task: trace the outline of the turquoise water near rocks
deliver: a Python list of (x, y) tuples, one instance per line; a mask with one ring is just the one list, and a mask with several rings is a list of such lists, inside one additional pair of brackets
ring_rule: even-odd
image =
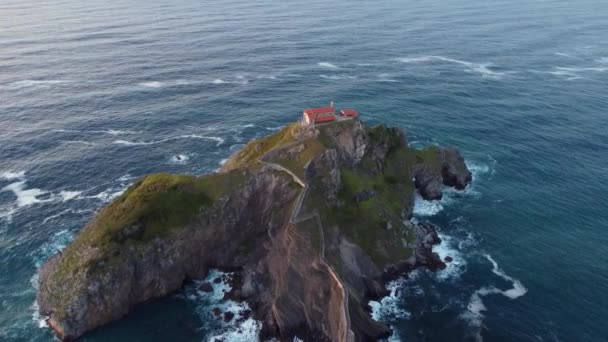
[[(437, 223), (444, 241), (436, 250), (455, 259), (447, 270), (434, 274), (423, 271), (391, 284), (392, 295), (373, 305), (375, 316), (395, 327), (394, 341), (608, 341), (608, 181), (608, 41), (608, 3), (599, 0), (565, 1), (482, 0), (404, 1), (191, 1), (27, 1), (3, 0), (0, 7), (0, 341), (51, 341), (52, 333), (40, 327), (34, 304), (37, 269), (45, 259), (65, 246), (96, 211), (122, 191), (138, 177), (151, 172), (206, 173), (217, 169), (221, 162), (250, 139), (265, 135), (298, 118), (301, 108), (324, 105), (334, 99), (339, 107), (356, 107), (367, 124), (384, 122), (405, 129), (412, 145), (459, 145), (474, 175), (474, 185), (463, 193), (448, 191), (442, 202), (417, 202), (416, 218)], [(84, 341), (203, 341), (223, 333), (231, 340), (248, 340), (247, 329), (214, 321), (209, 311), (219, 301), (190, 287), (170, 298), (144, 305), (124, 320), (87, 336)]]

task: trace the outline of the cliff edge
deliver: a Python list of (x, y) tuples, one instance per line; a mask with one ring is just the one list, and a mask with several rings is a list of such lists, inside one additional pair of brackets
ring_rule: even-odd
[(165, 296), (181, 287), (186, 280), (205, 276), (210, 267), (233, 271), (238, 275), (230, 295), (234, 300), (246, 300), (253, 310), (253, 317), (262, 322), (261, 340), (272, 338), (289, 342), (296, 336), (307, 341), (373, 341), (390, 335), (390, 328), (370, 319), (368, 301), (385, 295), (385, 282), (417, 267), (441, 268), (446, 266), (431, 249), (439, 240), (432, 224), (410, 222), (416, 189), (425, 199), (439, 199), (443, 185), (464, 189), (471, 180), (471, 175), (457, 149), (436, 147), (418, 150), (409, 147), (404, 133), (399, 129), (383, 126), (367, 127), (356, 118), (312, 127), (294, 123), (272, 135), (251, 141), (227, 161), (220, 172), (200, 177), (164, 174), (149, 175), (136, 182), (121, 196), (98, 213), (65, 250), (49, 259), (40, 270), (38, 301), (41, 314), (47, 316), (49, 325), (61, 340), (73, 340), (87, 332), (124, 316), (136, 305), (148, 300)]

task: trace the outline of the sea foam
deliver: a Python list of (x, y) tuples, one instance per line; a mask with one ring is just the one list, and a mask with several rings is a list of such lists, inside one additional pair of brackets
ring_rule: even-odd
[(480, 74), (484, 77), (496, 79), (499, 79), (508, 74), (513, 72), (502, 72), (496, 71), (491, 69), (493, 63), (477, 63), (439, 56), (430, 55), (430, 56), (413, 57), (397, 58), (396, 60), (403, 63), (420, 63), (438, 61), (452, 63), (462, 65), (466, 67), (464, 71), (471, 72), (475, 72)]
[[(38, 203), (49, 202), (53, 200), (51, 194), (47, 191), (36, 188), (28, 189), (26, 187), (26, 181), (24, 180), (22, 181), (16, 182), (8, 185), (1, 189), (0, 188), (0, 192), (9, 191), (13, 192), (17, 198), (15, 204), (16, 202), (17, 207), (23, 207)], [(46, 198), (39, 198), (44, 196)]]
[(454, 259), (450, 262), (446, 263), (446, 268), (435, 273), (436, 278), (440, 281), (452, 280), (457, 279), (467, 270), (467, 263), (459, 248), (460, 248), (459, 243), (456, 239), (448, 235), (441, 233), (437, 234), (441, 238), (441, 243), (432, 247), (433, 252), (436, 252), (443, 261), (448, 256)]
[(215, 136), (206, 136), (194, 134), (190, 134), (188, 135), (184, 135), (180, 136), (180, 138), (184, 138), (189, 139), (187, 138), (196, 139), (203, 139), (216, 141), (218, 146), (222, 145), (225, 141), (223, 138)]
[[(205, 328), (212, 330), (206, 340), (212, 342), (219, 340), (226, 341), (243, 342), (258, 341), (258, 336), (262, 323), (250, 317), (245, 320), (239, 319), (240, 313), (246, 311), (252, 311), (246, 302), (238, 303), (231, 300), (225, 300), (223, 295), (231, 290), (230, 285), (224, 281), (216, 282), (214, 280), (230, 274), (226, 274), (218, 270), (212, 269), (204, 281), (196, 281), (191, 285), (186, 287), (182, 296), (195, 303), (198, 304), (196, 310), (202, 321), (210, 325)], [(214, 307), (220, 309), (222, 313), (231, 312), (235, 315), (233, 319), (227, 323), (223, 320), (222, 316), (214, 317), (211, 311)], [(204, 282), (211, 284), (212, 288), (212, 292), (208, 293), (197, 289)]]
[(468, 322), (470, 327), (474, 329), (475, 335), (477, 341), (483, 341), (481, 330), (484, 316), (483, 312), (488, 311), (483, 301), (483, 297), (495, 294), (500, 294), (512, 300), (516, 299), (526, 294), (527, 290), (520, 281), (508, 275), (500, 268), (495, 260), (488, 254), (484, 254), (485, 258), (490, 261), (493, 267), (492, 272), (506, 281), (513, 283), (511, 289), (503, 290), (493, 286), (485, 286), (475, 291), (471, 296), (465, 312), (460, 315), (460, 317)]
[(6, 180), (24, 179), (25, 177), (25, 171), (12, 172), (10, 171), (5, 171), (0, 173), (0, 178)]

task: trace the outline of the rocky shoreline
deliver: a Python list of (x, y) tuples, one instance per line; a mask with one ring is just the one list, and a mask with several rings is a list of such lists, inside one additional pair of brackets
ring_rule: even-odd
[[(389, 326), (371, 319), (368, 302), (386, 295), (385, 283), (418, 267), (434, 270), (445, 268), (445, 264), (431, 248), (440, 241), (432, 224), (411, 222), (415, 191), (426, 199), (439, 199), (443, 185), (463, 190), (471, 181), (471, 175), (457, 149), (435, 147), (419, 150), (409, 148), (404, 131), (384, 126), (368, 127), (356, 120), (309, 127), (293, 124), (270, 136), (252, 141), (230, 158), (219, 173), (198, 177), (161, 174), (144, 177), (98, 214), (65, 250), (49, 259), (40, 270), (38, 301), (41, 314), (48, 316), (49, 325), (61, 340), (73, 340), (94, 329), (125, 316), (134, 305), (175, 292), (189, 279), (201, 279), (212, 268), (233, 272), (225, 298), (239, 302), (248, 302), (251, 313), (217, 312), (217, 316), (227, 322), (252, 317), (262, 323), (259, 340), (291, 341), (295, 337), (308, 341), (373, 341), (390, 336)], [(209, 291), (209, 284), (202, 283), (200, 291)]]

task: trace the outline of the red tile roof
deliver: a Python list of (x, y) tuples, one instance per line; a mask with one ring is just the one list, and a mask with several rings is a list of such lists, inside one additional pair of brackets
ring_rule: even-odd
[(323, 107), (321, 108), (313, 108), (304, 110), (304, 114), (309, 115), (314, 115), (327, 113), (331, 113), (335, 111), (335, 108), (333, 107)]
[(324, 122), (335, 121), (336, 119), (336, 117), (332, 115), (328, 115), (330, 116), (325, 116), (312, 119), (315, 123)]
[(341, 110), (342, 115), (349, 116), (358, 116), (358, 112), (356, 110), (352, 109), (345, 109)]

